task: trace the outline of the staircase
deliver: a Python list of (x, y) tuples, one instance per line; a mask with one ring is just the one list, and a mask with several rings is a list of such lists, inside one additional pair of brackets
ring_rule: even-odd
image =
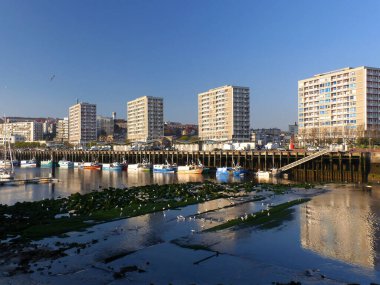
[(301, 159), (284, 166), (278, 169), (277, 168), (276, 174), (280, 174), (280, 173), (288, 170), (304, 163), (311, 160), (326, 154), (331, 152), (332, 151), (328, 149), (324, 149), (313, 154), (305, 157)]

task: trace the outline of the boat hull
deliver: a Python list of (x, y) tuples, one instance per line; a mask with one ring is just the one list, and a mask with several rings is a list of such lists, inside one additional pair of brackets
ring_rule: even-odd
[(35, 163), (21, 163), (20, 167), (23, 168), (33, 168), (37, 167), (37, 164)]
[(156, 173), (175, 173), (175, 169), (153, 169), (153, 172)]
[(203, 168), (193, 168), (183, 167), (179, 166), (177, 172), (180, 174), (202, 174), (203, 170)]
[(63, 169), (67, 169), (74, 168), (74, 163), (70, 161), (59, 161), (58, 163), (59, 167)]
[(41, 161), (41, 166), (39, 167), (44, 168), (52, 168), (53, 164), (53, 162), (51, 161)]
[(102, 167), (103, 170), (114, 171), (122, 171), (123, 169), (123, 165), (119, 164), (103, 164)]
[(92, 166), (83, 166), (83, 169), (88, 170), (101, 170), (101, 166), (99, 165), (94, 165)]

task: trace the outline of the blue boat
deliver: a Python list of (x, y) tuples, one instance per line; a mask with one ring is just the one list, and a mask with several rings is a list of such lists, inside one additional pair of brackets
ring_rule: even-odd
[(159, 164), (153, 165), (153, 172), (156, 173), (173, 173), (177, 171), (177, 169), (176, 165), (171, 165), (167, 163), (165, 164)]
[(103, 163), (102, 165), (102, 169), (105, 170), (118, 171), (122, 171), (123, 169), (123, 165), (117, 162), (112, 162), (114, 163)]
[(244, 175), (249, 173), (248, 170), (247, 170), (243, 168), (239, 165), (235, 165), (237, 166), (233, 167), (232, 171), (234, 176), (244, 176)]

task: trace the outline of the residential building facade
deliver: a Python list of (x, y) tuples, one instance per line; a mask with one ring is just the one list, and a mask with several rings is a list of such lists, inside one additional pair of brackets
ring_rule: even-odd
[(38, 122), (14, 122), (12, 123), (0, 124), (0, 135), (3, 137), (15, 137), (15, 142), (17, 141), (32, 142), (39, 141), (43, 139), (43, 132), (42, 123)]
[(350, 141), (360, 137), (371, 135), (373, 131), (377, 132), (380, 128), (380, 69), (370, 67), (362, 66), (354, 68), (349, 67), (325, 73), (318, 74), (310, 78), (298, 81), (298, 136), (301, 141), (313, 140), (316, 138), (320, 139), (333, 138), (345, 141)]
[(96, 105), (83, 102), (74, 105), (69, 108), (69, 142), (76, 145), (88, 143), (97, 139), (96, 134)]
[(163, 107), (163, 98), (147, 96), (143, 96), (127, 103), (127, 126), (128, 130), (127, 135), (127, 139), (131, 142), (143, 142), (148, 143), (158, 139), (161, 139), (164, 135)]
[(249, 128), (250, 124), (250, 99), (249, 101), (250, 92), (249, 88), (245, 87), (226, 85), (198, 94), (198, 111), (199, 139), (203, 141), (219, 141), (242, 142), (250, 141), (250, 132)]
[(55, 141), (62, 142), (68, 142), (69, 140), (69, 119), (70, 118), (66, 117), (62, 119), (58, 119), (56, 125), (56, 134)]

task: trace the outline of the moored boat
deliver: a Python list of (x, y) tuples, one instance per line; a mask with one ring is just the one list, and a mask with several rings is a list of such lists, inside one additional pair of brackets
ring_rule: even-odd
[(260, 178), (269, 178), (271, 176), (271, 172), (267, 171), (262, 171), (260, 170), (256, 172), (256, 176)]
[(234, 176), (245, 176), (243, 175), (248, 174), (248, 170), (247, 170), (243, 168), (239, 165), (235, 165), (237, 166), (233, 167), (232, 171)]
[(30, 159), (32, 160), (22, 160), (20, 166), (22, 168), (30, 168), (37, 167), (37, 162), (35, 158)]
[[(6, 124), (2, 127), (5, 131), (4, 145), (3, 154), (4, 155), (3, 160), (2, 159), (3, 164), (0, 168), (0, 180), (2, 181), (6, 181), (13, 180), (15, 176), (13, 158), (11, 147), (11, 145), (8, 139), (7, 134), (7, 129)], [(5, 123), (7, 121), (4, 119)], [(8, 167), (7, 165), (8, 162)]]
[(88, 170), (101, 170), (102, 166), (97, 162), (85, 162), (83, 165), (83, 169)]
[(227, 167), (219, 167), (218, 169), (217, 167), (216, 175), (229, 175), (230, 173), (231, 168)]
[(6, 181), (13, 180), (14, 178), (14, 171), (10, 169), (0, 169), (0, 181)]
[(144, 160), (143, 161), (142, 163), (130, 164), (128, 164), (128, 171), (137, 171), (150, 172), (152, 168), (152, 164), (148, 161)]
[(72, 161), (68, 161), (65, 159), (63, 159), (59, 161), (58, 164), (60, 168), (65, 169), (74, 168), (74, 163)]
[(176, 165), (174, 165), (168, 164), (166, 161), (166, 164), (157, 164), (153, 165), (153, 172), (156, 173), (173, 173), (177, 171), (177, 169)]
[(40, 167), (43, 168), (51, 168), (53, 165), (53, 161), (51, 160), (47, 160), (45, 161), (41, 161)]
[(75, 164), (73, 166), (74, 168), (83, 169), (84, 162), (76, 162), (72, 163)]
[(203, 165), (198, 165), (193, 164), (189, 165), (183, 166), (178, 166), (178, 173), (191, 174), (202, 174), (204, 167), (203, 169)]
[(121, 163), (117, 162), (112, 162), (114, 163), (103, 163), (102, 165), (102, 169), (104, 170), (108, 170), (119, 171), (123, 170), (123, 165)]

